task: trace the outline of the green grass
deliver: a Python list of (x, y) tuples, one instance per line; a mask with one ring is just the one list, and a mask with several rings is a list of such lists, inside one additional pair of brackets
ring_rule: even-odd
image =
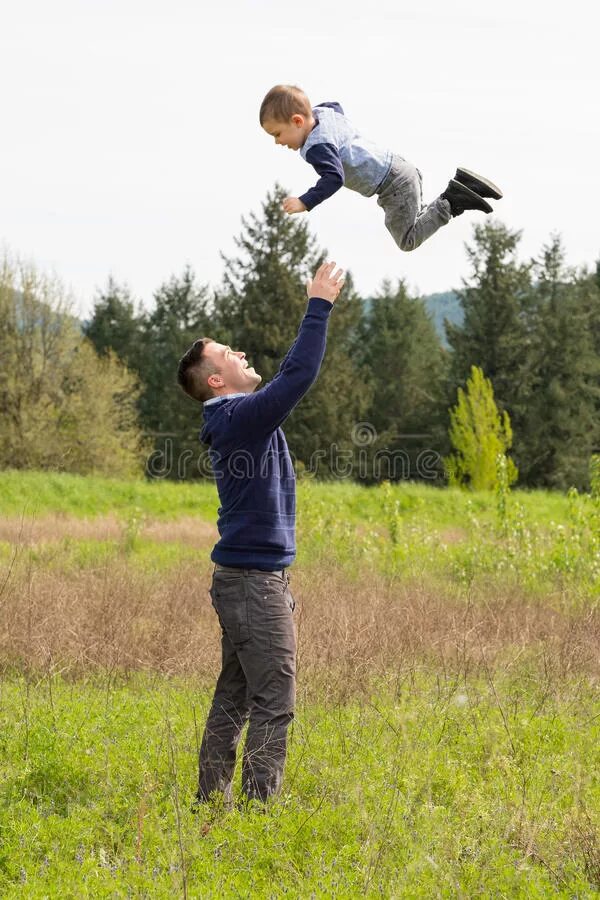
[[(298, 564), (308, 569), (335, 563), (353, 580), (361, 580), (368, 569), (395, 578), (435, 578), (464, 589), (492, 580), (514, 583), (517, 588), (531, 594), (566, 593), (578, 604), (600, 598), (600, 499), (586, 495), (515, 491), (503, 498), (485, 492), (475, 493), (411, 483), (385, 484), (369, 488), (344, 481), (325, 483), (305, 480), (298, 485)], [(50, 513), (92, 518), (112, 513), (122, 520), (122, 538), (101, 545), (75, 539), (29, 552), (67, 568), (100, 565), (125, 554), (133, 566), (163, 570), (191, 557), (190, 547), (168, 548), (165, 543), (146, 540), (142, 532), (146, 521), (192, 517), (215, 524), (218, 502), (215, 486), (211, 483), (183, 484), (167, 482), (128, 481), (47, 473), (10, 471), (0, 473), (0, 515), (36, 519)], [(0, 543), (0, 561), (9, 559), (13, 548)], [(204, 543), (197, 551), (207, 557), (211, 548)]]
[[(191, 515), (215, 522), (218, 501), (215, 484), (209, 482), (181, 483), (166, 481), (123, 480), (45, 472), (8, 470), (0, 472), (0, 516), (40, 516), (51, 512), (90, 518), (115, 512), (126, 518), (141, 510), (148, 516), (167, 520)], [(462, 526), (469, 515), (479, 517), (484, 524), (493, 521), (495, 514), (494, 496), (484, 492), (474, 493), (401, 481), (391, 489), (400, 514), (406, 521), (416, 521), (442, 529)], [(298, 483), (298, 504), (301, 512), (307, 505), (315, 506), (329, 518), (348, 523), (378, 523), (381, 519), (384, 487), (363, 487), (349, 481), (317, 482), (307, 479)], [(564, 521), (568, 513), (567, 497), (558, 493), (517, 491), (514, 495), (522, 506), (527, 517), (545, 525), (553, 521)]]
[[(577, 643), (578, 628), (596, 629), (600, 581), (600, 505), (596, 497), (517, 491), (506, 498), (406, 483), (367, 488), (347, 483), (300, 482), (298, 493), (299, 564), (308, 584), (336, 568), (337, 589), (358, 597), (374, 572), (384, 576), (393, 602), (418, 604), (421, 585), (440, 598), (488, 601), (531, 593), (549, 613), (521, 647), (507, 647), (489, 670), (483, 642), (477, 660), (465, 654), (463, 663), (405, 648), (382, 681), (379, 669), (351, 667), (336, 696), (335, 672), (299, 673), (300, 699), (292, 732), (283, 795), (267, 809), (207, 810), (197, 817), (188, 810), (196, 780), (197, 749), (212, 686), (193, 678), (175, 680), (150, 671), (132, 676), (91, 663), (70, 669), (67, 660), (38, 652), (35, 670), (25, 648), (42, 649), (49, 606), (40, 600), (41, 621), (21, 616), (21, 596), (71, 602), (76, 590), (108, 585), (107, 604), (121, 615), (120, 583), (109, 576), (128, 567), (141, 569), (166, 599), (154, 607), (152, 627), (173, 628), (167, 572), (206, 571), (211, 540), (205, 529), (199, 546), (170, 539), (168, 527), (156, 541), (144, 534), (144, 523), (192, 517), (214, 524), (218, 502), (214, 485), (112, 480), (33, 472), (1, 472), (0, 518), (42, 519), (48, 515), (93, 519), (109, 515), (120, 519), (110, 538), (72, 537), (51, 520), (44, 540), (16, 546), (8, 539), (0, 541), (0, 588), (8, 572), (11, 604), (2, 606), (7, 644), (16, 667), (0, 676), (0, 896), (5, 898), (183, 897), (203, 898), (240, 897), (591, 898), (600, 893), (600, 724), (596, 668)], [(450, 624), (458, 661), (471, 620)], [(394, 585), (415, 583), (415, 598), (394, 596)], [(205, 576), (198, 576), (198, 603), (204, 603)], [(574, 629), (572, 642), (565, 633), (565, 614)], [(88, 640), (106, 640), (99, 625)], [(74, 626), (66, 611), (63, 627)]]
[(142, 510), (149, 516), (159, 519), (170, 519), (191, 515), (213, 521), (216, 515), (217, 501), (214, 485), (206, 482), (191, 484), (164, 481), (124, 480), (46, 472), (9, 470), (0, 472), (0, 515), (37, 517), (49, 513), (57, 513), (89, 518), (113, 513), (127, 518)]
[(474, 680), (453, 681), (425, 674), (399, 679), (394, 691), (384, 685), (370, 700), (345, 704), (300, 705), (291, 737), (285, 794), (265, 812), (209, 810), (196, 817), (188, 811), (196, 780), (197, 724), (204, 721), (209, 696), (201, 684), (146, 677), (121, 682), (110, 677), (68, 683), (58, 678), (7, 677), (0, 685), (0, 891), (3, 897), (181, 897), (184, 872), (189, 897), (357, 897), (592, 897), (600, 871), (600, 848), (592, 836), (600, 806), (600, 736), (593, 692), (582, 683), (534, 684), (521, 672), (496, 683)]

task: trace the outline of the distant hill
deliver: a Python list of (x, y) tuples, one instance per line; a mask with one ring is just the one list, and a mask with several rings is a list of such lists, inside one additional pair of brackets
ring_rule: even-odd
[(463, 311), (458, 297), (454, 291), (446, 291), (423, 296), (423, 300), (426, 308), (432, 319), (437, 332), (444, 346), (447, 346), (443, 320), (447, 319), (454, 324), (461, 325), (463, 320)]
[[(427, 311), (431, 317), (436, 331), (444, 347), (448, 347), (444, 326), (444, 320), (448, 319), (453, 324), (461, 325), (463, 321), (463, 311), (457, 294), (452, 291), (447, 291), (424, 295), (420, 298), (423, 302)], [(374, 299), (370, 297), (363, 300), (365, 310), (369, 313)]]

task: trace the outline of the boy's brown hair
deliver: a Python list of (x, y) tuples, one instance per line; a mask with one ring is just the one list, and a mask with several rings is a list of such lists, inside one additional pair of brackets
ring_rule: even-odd
[(213, 396), (213, 391), (207, 383), (207, 378), (218, 371), (215, 366), (205, 358), (204, 352), (207, 345), (213, 342), (212, 338), (204, 337), (195, 341), (180, 360), (177, 373), (177, 381), (187, 395), (200, 402), (204, 402)]
[(289, 122), (293, 115), (298, 114), (309, 117), (313, 111), (308, 97), (299, 87), (292, 85), (276, 85), (267, 93), (262, 102), (260, 109), (259, 118), (261, 126), (268, 120), (272, 120), (276, 122)]

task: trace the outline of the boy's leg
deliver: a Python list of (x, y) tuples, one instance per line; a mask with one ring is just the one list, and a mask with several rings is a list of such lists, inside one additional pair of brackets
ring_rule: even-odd
[[(211, 589), (211, 596), (221, 623), (222, 633), (222, 665), (202, 739), (199, 757), (199, 784), (197, 796), (198, 801), (206, 801), (214, 791), (223, 793), (227, 803), (231, 801), (231, 788), (236, 759), (236, 750), (244, 724), (248, 717), (249, 705), (247, 681), (238, 656), (239, 646), (246, 636), (240, 623), (244, 616), (245, 607), (242, 574), (226, 583), (216, 571)], [(228, 612), (223, 619), (219, 610), (222, 603), (228, 604)]]
[(427, 206), (423, 206), (421, 174), (415, 166), (398, 156), (394, 156), (391, 169), (380, 190), (377, 202), (384, 210), (386, 227), (401, 250), (408, 251), (415, 249), (451, 219), (450, 204), (440, 196)]

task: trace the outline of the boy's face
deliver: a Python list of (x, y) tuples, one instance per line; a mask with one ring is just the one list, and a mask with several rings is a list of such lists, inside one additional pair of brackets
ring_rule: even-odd
[(276, 144), (288, 147), (289, 149), (296, 150), (303, 146), (313, 124), (307, 121), (306, 117), (296, 113), (288, 122), (277, 121), (270, 119), (265, 120), (262, 126), (265, 131), (274, 138)]

